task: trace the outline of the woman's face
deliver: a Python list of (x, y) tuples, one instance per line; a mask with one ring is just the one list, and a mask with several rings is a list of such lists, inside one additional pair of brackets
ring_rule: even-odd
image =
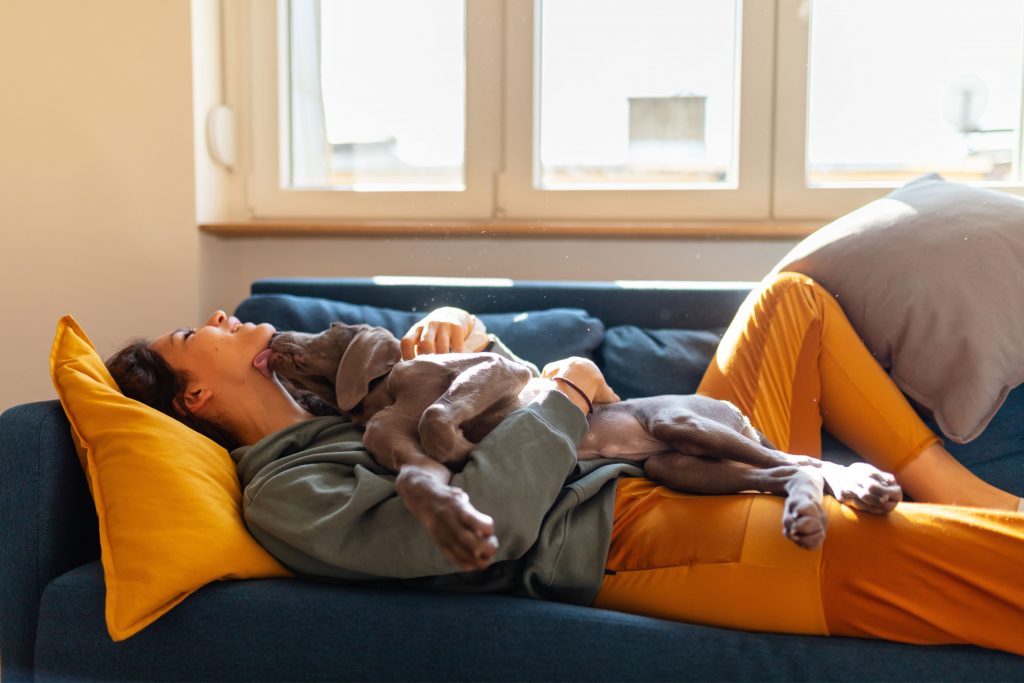
[(253, 358), (261, 351), (267, 348), (275, 329), (269, 324), (242, 323), (236, 318), (217, 309), (200, 328), (180, 328), (154, 339), (150, 347), (162, 356), (174, 370), (188, 372), (195, 383), (216, 385), (226, 382), (235, 384), (267, 379), (252, 364)]

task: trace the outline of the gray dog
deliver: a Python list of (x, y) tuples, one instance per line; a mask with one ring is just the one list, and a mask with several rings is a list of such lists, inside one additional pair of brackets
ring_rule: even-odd
[[(429, 354), (402, 362), (400, 343), (388, 330), (377, 327), (336, 323), (319, 334), (280, 332), (271, 340), (270, 368), (281, 377), (329, 402), (365, 428), (364, 444), (381, 465), (399, 474), (396, 487), (412, 512), (431, 530), (430, 507), (400, 486), (403, 477), (427, 475), (447, 485), (453, 470), (462, 468), (472, 448), (508, 414), (529, 402), (550, 381), (533, 378), (528, 368), (493, 353)], [(893, 477), (863, 463), (846, 467), (808, 457), (791, 455), (777, 450), (732, 403), (696, 395), (662, 395), (593, 406), (588, 431), (578, 449), (579, 459), (614, 458), (642, 462), (649, 477), (674, 489), (697, 494), (733, 494), (751, 490), (787, 497), (782, 532), (801, 547), (816, 549), (824, 539), (826, 520), (822, 499), (825, 492), (858, 509), (879, 514), (889, 512), (903, 496)]]

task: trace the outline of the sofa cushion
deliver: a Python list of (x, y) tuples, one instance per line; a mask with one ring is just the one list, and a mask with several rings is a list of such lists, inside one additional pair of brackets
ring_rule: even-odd
[(1024, 199), (1001, 192), (947, 182), (935, 174), (912, 182), (818, 230), (792, 250), (775, 268), (809, 274), (834, 294), (865, 343), (903, 391), (934, 414), (937, 425), (952, 440), (961, 444), (977, 437), (988, 424), (1010, 390), (1024, 380), (1024, 299)]
[(507, 596), (398, 590), (319, 583), (304, 580), (220, 582), (206, 586), (157, 623), (125, 643), (111, 643), (102, 629), (103, 589), (100, 567), (91, 563), (53, 580), (43, 596), (36, 654), (37, 676), (40, 680), (370, 681), (375, 680), (515, 681), (538, 680), (628, 681), (731, 680), (787, 681), (798, 680), (866, 681), (875, 680), (1020, 680), (1024, 664), (1015, 655), (963, 646), (922, 647), (874, 640), (754, 633), (685, 624), (585, 607)]
[[(542, 367), (549, 362), (570, 356), (590, 357), (603, 338), (604, 325), (581, 309), (555, 308), (545, 310), (503, 313), (486, 313), (478, 316), (490, 332), (496, 335), (519, 356)], [(262, 294), (251, 296), (242, 302), (235, 311), (236, 317), (247, 322), (269, 322), (279, 329), (312, 332), (323, 330), (336, 321), (351, 324), (363, 323), (383, 327), (400, 337), (429, 311), (405, 311), (317, 298), (282, 294)]]
[(290, 575), (283, 567), (256, 543), (244, 526), (240, 506), (241, 493), (232, 459), (223, 448), (160, 412), (123, 396), (85, 333), (70, 315), (60, 319), (50, 359), (52, 379), (72, 428), (73, 437), (92, 492), (98, 518), (101, 557), (106, 583), (106, 625), (113, 640), (126, 639), (159, 618), (204, 584), (219, 579)]
[(721, 338), (722, 330), (651, 330), (629, 325), (608, 328), (599, 352), (603, 372), (608, 383), (623, 399), (664, 394), (687, 394), (695, 392)]

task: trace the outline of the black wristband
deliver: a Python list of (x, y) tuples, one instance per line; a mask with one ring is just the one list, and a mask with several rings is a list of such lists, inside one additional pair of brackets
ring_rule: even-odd
[(590, 399), (580, 387), (566, 377), (558, 376), (553, 379), (556, 380), (561, 381), (578, 393), (586, 403), (588, 410), (587, 415), (593, 414), (593, 405)]

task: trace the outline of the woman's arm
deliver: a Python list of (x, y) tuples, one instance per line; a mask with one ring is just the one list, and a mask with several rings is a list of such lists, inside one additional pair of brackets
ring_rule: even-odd
[[(255, 537), (285, 564), (299, 572), (353, 579), (376, 577), (405, 578), (450, 574), (461, 569), (441, 552), (394, 491), (394, 475), (379, 468), (358, 444), (351, 441), (351, 433), (336, 442), (315, 439), (294, 453), (270, 461), (246, 484), (243, 505), (246, 522)], [(493, 518), (493, 530), (499, 544), (490, 558), (473, 568), (482, 569), (491, 563), (520, 558), (536, 541), (543, 520), (576, 462), (576, 448), (587, 428), (585, 417), (553, 384), (525, 409), (513, 413), (477, 446), (464, 469), (453, 477), (452, 486), (464, 491), (478, 511)]]
[[(352, 479), (351, 472), (334, 467), (306, 468), (301, 475), (281, 469), (273, 479), (247, 487), (246, 519), (256, 534), (273, 534), (275, 540), (283, 541), (287, 552), (308, 539), (296, 538), (295, 529), (314, 537), (347, 538), (355, 547), (328, 546), (329, 554), (317, 549), (318, 561), (379, 577), (382, 571), (412, 572), (415, 576), (444, 573), (444, 565), (468, 570), (486, 568), (491, 562), (518, 558), (533, 544), (543, 518), (560, 491), (565, 478), (575, 462), (576, 447), (586, 428), (579, 415), (589, 412), (590, 403), (617, 400), (593, 362), (573, 357), (545, 368), (546, 376), (553, 379), (526, 410), (512, 415), (475, 449), (466, 467), (446, 486), (430, 477), (403, 477), (402, 500), (395, 498), (394, 480), (389, 477), (386, 486), (366, 475)], [(403, 338), (403, 353), (410, 358), (420, 353), (464, 350), (474, 334), (484, 330), (474, 317), (458, 308), (437, 309), (414, 326)], [(396, 563), (387, 551), (367, 551), (375, 546), (380, 520), (386, 520), (384, 537), (392, 538), (399, 529), (408, 536), (398, 547), (423, 546), (403, 557), (416, 556), (418, 568)], [(327, 517), (312, 509), (303, 519), (293, 519), (303, 512), (292, 499), (305, 496), (313, 506), (324, 491), (331, 491), (334, 499), (347, 502)], [(413, 517), (406, 507), (411, 499), (417, 502), (419, 524), (406, 525)], [(317, 477), (314, 496), (301, 488)], [(285, 512), (274, 507), (280, 503), (290, 506)], [(272, 548), (272, 539), (264, 537), (264, 544)]]
[(401, 340), (402, 355), (404, 360), (409, 360), (419, 355), (432, 353), (471, 352), (485, 351), (492, 352), (527, 367), (535, 377), (540, 377), (540, 372), (536, 365), (518, 356), (493, 334), (487, 334), (486, 328), (483, 322), (465, 310), (452, 307), (444, 307), (433, 311), (411, 327)]
[[(519, 358), (498, 339), (492, 335), (487, 335), (483, 323), (467, 311), (454, 307), (442, 307), (433, 311), (411, 327), (401, 340), (403, 359), (408, 360), (422, 354), (478, 351), (495, 347), (494, 351), (505, 357), (529, 367), (534, 375), (556, 380), (556, 389), (573, 401), (585, 414), (590, 412), (593, 403), (604, 403), (617, 402), (619, 398), (606, 383), (602, 373), (592, 361), (577, 357), (572, 357), (549, 363), (542, 371), (538, 371), (535, 365)], [(581, 391), (581, 384), (587, 387)]]

